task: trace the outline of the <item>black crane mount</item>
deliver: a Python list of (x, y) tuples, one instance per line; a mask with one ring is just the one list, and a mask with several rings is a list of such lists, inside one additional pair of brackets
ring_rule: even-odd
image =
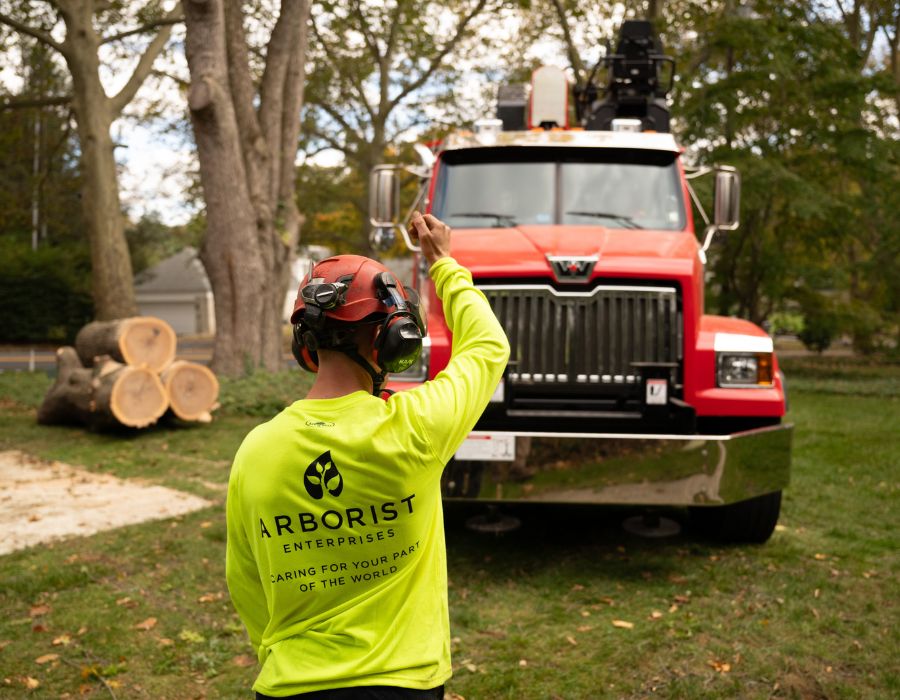
[[(613, 119), (622, 118), (640, 119), (643, 131), (669, 132), (669, 111), (665, 97), (671, 89), (675, 72), (675, 60), (665, 54), (651, 22), (643, 20), (628, 20), (623, 23), (615, 53), (607, 53), (594, 68), (585, 86), (575, 87), (576, 118), (588, 130), (612, 130)], [(606, 85), (600, 88), (593, 82), (600, 67), (608, 68)]]

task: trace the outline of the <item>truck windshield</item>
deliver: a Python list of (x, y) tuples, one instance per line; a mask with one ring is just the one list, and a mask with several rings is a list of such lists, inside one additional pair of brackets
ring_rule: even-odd
[(685, 227), (684, 202), (674, 153), (629, 151), (606, 149), (599, 153), (570, 149), (528, 148), (486, 148), (449, 152), (444, 155), (435, 188), (433, 208), (434, 214), (455, 228), (512, 227), (522, 225), (589, 225), (628, 229), (681, 230)]

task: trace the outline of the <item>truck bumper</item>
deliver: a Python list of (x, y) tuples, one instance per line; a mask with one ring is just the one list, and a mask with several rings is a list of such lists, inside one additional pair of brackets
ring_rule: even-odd
[[(661, 506), (725, 505), (783, 489), (789, 482), (793, 425), (784, 424), (725, 435), (652, 435), (533, 432), (472, 432), (471, 439), (493, 439), (514, 436), (516, 440), (516, 461), (452, 460), (445, 470), (442, 479), (442, 491), (445, 499), (552, 503), (617, 504)], [(531, 452), (525, 461), (522, 452)], [(593, 445), (584, 445), (585, 440), (593, 441)]]

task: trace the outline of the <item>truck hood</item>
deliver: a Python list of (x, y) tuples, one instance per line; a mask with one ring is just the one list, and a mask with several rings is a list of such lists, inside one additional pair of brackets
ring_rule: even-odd
[(614, 229), (598, 226), (555, 226), (523, 226), (508, 228), (454, 229), (451, 253), (463, 265), (470, 269), (476, 278), (511, 278), (554, 277), (547, 256), (579, 257), (596, 256), (598, 260), (594, 268), (593, 277), (679, 278), (692, 277), (700, 264), (697, 253), (699, 244), (689, 231), (660, 231), (641, 229)]

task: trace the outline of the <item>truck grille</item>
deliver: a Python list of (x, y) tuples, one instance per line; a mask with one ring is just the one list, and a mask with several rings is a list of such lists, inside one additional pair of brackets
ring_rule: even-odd
[(600, 286), (588, 291), (559, 291), (548, 285), (480, 285), (505, 330), (511, 346), (510, 366), (506, 381), (518, 386), (583, 385), (634, 385), (641, 379), (633, 363), (678, 363), (681, 358), (681, 319), (677, 306), (677, 289), (673, 287)]

